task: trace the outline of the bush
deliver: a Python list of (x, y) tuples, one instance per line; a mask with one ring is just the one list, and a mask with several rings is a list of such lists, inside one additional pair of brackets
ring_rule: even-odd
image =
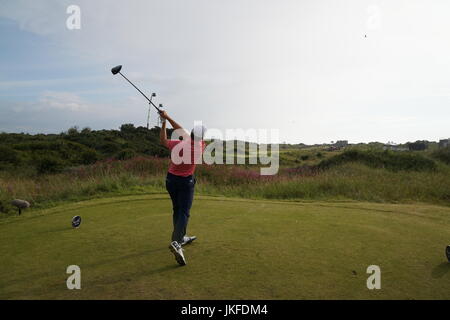
[(120, 131), (123, 132), (129, 132), (131, 133), (135, 131), (136, 129), (134, 125), (132, 124), (123, 124), (122, 126), (121, 124)]
[[(60, 134), (38, 134), (34, 135), (9, 133), (0, 133), (0, 171), (23, 171), (31, 168), (34, 175), (38, 160), (41, 171), (55, 171), (47, 168), (46, 160), (39, 160), (44, 156), (57, 159), (66, 167), (77, 166), (81, 164), (90, 164), (117, 156), (126, 159), (134, 153), (120, 151), (127, 149), (132, 149), (136, 155), (144, 155), (164, 157), (169, 157), (169, 151), (159, 145), (159, 128), (153, 128), (149, 130), (143, 127), (135, 128), (133, 124), (125, 124), (120, 127), (122, 131), (114, 130), (92, 130), (87, 127), (81, 129), (74, 127)], [(51, 167), (53, 165), (47, 163)]]
[(387, 150), (382, 152), (378, 151), (369, 151), (349, 150), (328, 159), (321, 161), (318, 166), (322, 169), (325, 169), (346, 163), (353, 162), (361, 163), (370, 167), (377, 168), (385, 168), (392, 171), (406, 170), (417, 171), (435, 170), (437, 167), (434, 161), (419, 154), (414, 153), (392, 152)]
[(13, 208), (14, 209), (10, 203), (10, 201), (4, 199), (0, 199), (0, 213), (5, 213), (7, 214), (13, 212)]
[(90, 127), (86, 127), (82, 129), (81, 132), (83, 134), (87, 135), (91, 133), (92, 131)]
[(95, 163), (98, 159), (99, 161), (99, 156), (97, 152), (94, 150), (87, 150), (82, 153), (80, 157), (81, 157), (81, 163), (86, 165)]
[(16, 166), (20, 165), (21, 161), (19, 154), (16, 150), (7, 146), (0, 146), (0, 163), (4, 163), (11, 164), (15, 166)]
[(48, 173), (56, 173), (61, 171), (64, 166), (63, 165), (62, 161), (57, 158), (50, 156), (42, 156), (40, 157), (35, 159), (35, 164), (37, 172), (41, 174)]
[(9, 213), (13, 211), (14, 209), (14, 208), (11, 204), (11, 200), (4, 191), (0, 189), (0, 212), (3, 213)]
[(105, 143), (99, 146), (98, 148), (101, 152), (106, 154), (111, 155), (118, 152), (120, 148), (118, 145), (112, 142), (105, 142)]
[(122, 150), (116, 154), (115, 159), (120, 160), (127, 160), (132, 158), (136, 156), (136, 152), (132, 149), (124, 149)]
[(428, 143), (423, 141), (415, 141), (417, 142), (409, 143), (408, 142), (408, 147), (410, 151), (422, 151), (427, 149), (428, 147)]
[(437, 159), (445, 163), (450, 165), (450, 147), (445, 148), (441, 149), (440, 149), (434, 152), (433, 152), (432, 156), (436, 159)]
[(309, 155), (302, 155), (301, 158), (301, 160), (305, 161), (309, 159)]
[(77, 126), (72, 126), (74, 127), (69, 128), (67, 132), (68, 135), (76, 135), (80, 132), (79, 131)]

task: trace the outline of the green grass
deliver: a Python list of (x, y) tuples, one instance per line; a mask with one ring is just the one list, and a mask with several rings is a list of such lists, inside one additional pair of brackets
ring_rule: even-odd
[[(197, 192), (203, 195), (237, 197), (251, 199), (328, 200), (353, 200), (374, 202), (397, 203), (425, 202), (431, 204), (450, 205), (450, 166), (438, 162), (436, 170), (426, 171), (411, 171), (403, 170), (393, 171), (383, 168), (375, 168), (359, 163), (349, 162), (320, 171), (309, 168), (281, 168), (276, 176), (260, 176), (258, 168), (241, 166), (211, 165), (213, 166), (202, 165), (197, 168), (196, 175), (198, 181)], [(159, 158), (144, 158), (140, 157), (124, 161), (108, 161), (71, 169), (59, 174), (51, 174), (32, 176), (17, 175), (12, 172), (0, 172), (0, 219), (17, 212), (11, 205), (11, 200), (16, 198), (28, 200), (34, 208), (49, 208), (61, 203), (80, 201), (95, 198), (160, 192), (165, 192), (164, 177), (167, 171), (167, 159)]]
[[(166, 194), (117, 197), (67, 204), (49, 209), (28, 211), (21, 217), (6, 217), (0, 221), (0, 299), (450, 299), (450, 263), (446, 262), (444, 251), (446, 245), (450, 244), (450, 208), (426, 204), (379, 204), (359, 202), (306, 202), (230, 199), (217, 197), (197, 197), (194, 203), (189, 232), (198, 236), (198, 240), (186, 248), (187, 267), (178, 267), (167, 247), (171, 231), (170, 201)], [(66, 267), (73, 264), (80, 265), (82, 272), (82, 290), (68, 290), (66, 286)], [(366, 268), (372, 264), (381, 266), (382, 290), (370, 290), (366, 289)], [(70, 222), (73, 215), (81, 215), (84, 220), (80, 229), (71, 229)]]

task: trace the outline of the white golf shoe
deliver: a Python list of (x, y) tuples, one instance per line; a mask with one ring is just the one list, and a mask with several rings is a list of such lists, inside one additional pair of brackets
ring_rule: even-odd
[(198, 238), (195, 236), (184, 236), (183, 241), (181, 244), (181, 246), (183, 246), (191, 243)]
[(174, 255), (176, 260), (177, 261), (179, 265), (183, 266), (186, 265), (186, 261), (184, 256), (182, 247), (181, 246), (177, 241), (173, 241), (170, 245), (169, 248)]

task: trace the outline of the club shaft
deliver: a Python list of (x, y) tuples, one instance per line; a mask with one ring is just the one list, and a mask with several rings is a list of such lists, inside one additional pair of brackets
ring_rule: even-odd
[(143, 92), (137, 87), (126, 77), (120, 72), (118, 73), (126, 80), (137, 90), (148, 100), (150, 104), (156, 108), (159, 113), (160, 110)]

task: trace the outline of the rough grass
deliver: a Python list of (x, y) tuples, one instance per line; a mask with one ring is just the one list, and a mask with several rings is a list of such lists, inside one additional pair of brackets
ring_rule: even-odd
[(320, 162), (319, 167), (324, 169), (347, 163), (356, 162), (363, 164), (370, 167), (387, 169), (393, 171), (398, 171), (402, 170), (411, 171), (432, 171), (437, 169), (436, 163), (431, 159), (426, 157), (419, 153), (410, 152), (404, 153), (406, 152), (378, 151), (373, 150), (365, 151), (354, 149), (353, 150), (349, 150)]
[[(383, 168), (374, 168), (358, 162), (347, 162), (324, 169), (315, 167), (281, 168), (276, 176), (260, 176), (257, 168), (219, 165), (207, 166), (199, 166), (196, 173), (198, 179), (197, 192), (206, 195), (214, 195), (261, 199), (352, 200), (395, 203), (400, 202), (406, 203), (415, 201), (446, 205), (450, 205), (450, 166), (438, 162), (434, 170), (402, 170), (394, 171)], [(19, 198), (29, 200), (36, 209), (50, 207), (62, 202), (83, 200), (114, 195), (140, 194), (166, 191), (164, 175), (167, 169), (168, 159), (148, 157), (139, 157), (123, 161), (112, 160), (102, 161), (90, 166), (83, 166), (71, 169), (59, 174), (30, 176), (3, 172), (0, 176), (0, 211), (14, 213), (13, 209), (9, 204), (12, 199)]]
[(432, 154), (433, 157), (449, 165), (450, 165), (450, 147), (446, 147), (448, 148), (444, 148), (437, 150), (434, 152)]
[[(198, 240), (186, 248), (187, 267), (178, 267), (167, 247), (171, 231), (171, 206), (167, 194), (148, 196), (133, 196), (94, 200), (42, 210), (27, 211), (22, 217), (10, 217), (0, 221), (0, 299), (450, 299), (450, 264), (445, 260), (444, 251), (450, 240), (450, 208), (430, 205), (405, 205), (344, 202), (293, 202), (197, 197), (193, 206), (189, 232), (198, 236)], [(73, 264), (81, 267), (81, 290), (67, 290), (66, 285), (66, 267)], [(366, 285), (368, 265), (378, 265), (381, 269), (381, 290), (368, 290)], [(83, 219), (80, 229), (71, 229), (70, 222), (73, 215), (81, 215)]]

